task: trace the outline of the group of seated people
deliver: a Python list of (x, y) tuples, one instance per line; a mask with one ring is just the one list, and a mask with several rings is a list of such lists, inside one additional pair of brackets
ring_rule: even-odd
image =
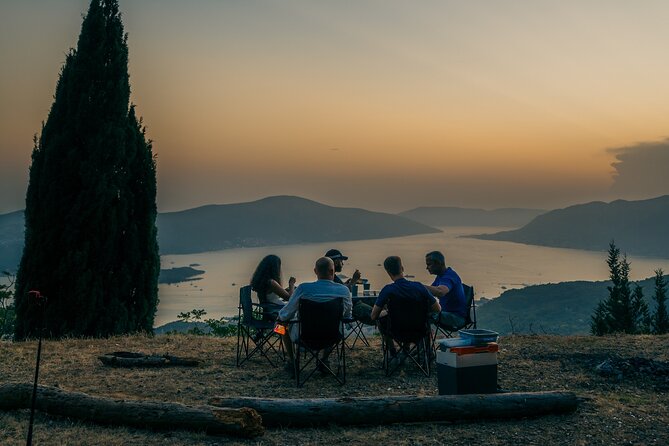
[[(319, 301), (343, 298), (344, 319), (350, 319), (353, 314), (357, 320), (378, 325), (380, 331), (393, 350), (394, 345), (387, 331), (387, 312), (386, 305), (389, 299), (403, 299), (425, 305), (430, 310), (433, 322), (452, 327), (462, 327), (465, 323), (468, 307), (461, 279), (453, 269), (446, 266), (444, 255), (438, 251), (428, 252), (425, 257), (426, 269), (436, 277), (430, 286), (416, 281), (410, 281), (405, 278), (401, 257), (397, 256), (388, 256), (382, 265), (392, 281), (381, 290), (372, 305), (360, 300), (354, 309), (350, 290), (362, 276), (357, 269), (350, 279), (344, 282), (335, 274), (342, 271), (344, 261), (349, 259), (338, 250), (332, 249), (316, 261), (314, 270), (317, 280), (295, 286), (296, 279), (290, 276), (287, 289), (283, 286), (281, 276), (281, 259), (275, 255), (268, 255), (260, 262), (251, 280), (252, 289), (256, 292), (261, 304), (274, 304), (276, 309), (272, 317), (276, 317), (278, 322), (287, 322), (296, 319), (300, 299)], [(289, 361), (286, 368), (292, 374), (293, 349), (292, 345), (298, 338), (297, 326), (292, 324), (284, 337), (284, 344)]]

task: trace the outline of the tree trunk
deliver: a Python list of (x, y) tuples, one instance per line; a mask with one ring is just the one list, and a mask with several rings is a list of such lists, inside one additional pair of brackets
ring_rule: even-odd
[(99, 356), (98, 359), (105, 365), (117, 367), (157, 367), (180, 366), (197, 366), (199, 361), (192, 358), (184, 358), (168, 355), (159, 356), (157, 355), (146, 355), (141, 353), (125, 352), (114, 352)]
[[(83, 393), (66, 391), (52, 387), (38, 386), (36, 409), (51, 414), (104, 424), (113, 424), (156, 429), (183, 429), (203, 431), (211, 435), (232, 435), (246, 437), (254, 437), (264, 434), (262, 419), (255, 410), (247, 408), (221, 408), (209, 406), (188, 406), (184, 404), (135, 400), (117, 400), (109, 398), (91, 396)], [(32, 384), (5, 384), (0, 386), (0, 410), (30, 409), (31, 405)]]
[(262, 417), (264, 426), (305, 426), (332, 423), (344, 425), (355, 424), (382, 424), (414, 422), (428, 422), (533, 417), (541, 415), (566, 413), (575, 411), (577, 404), (577, 397), (571, 392), (541, 392), (537, 393), (508, 393), (477, 395), (413, 396), (400, 396), (312, 399), (226, 398), (222, 397), (212, 398), (209, 402), (212, 406), (227, 407), (248, 407), (256, 410)]

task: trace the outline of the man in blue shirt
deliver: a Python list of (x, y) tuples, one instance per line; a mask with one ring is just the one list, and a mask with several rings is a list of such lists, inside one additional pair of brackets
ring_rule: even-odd
[(468, 309), (465, 295), (461, 280), (458, 274), (450, 267), (446, 267), (444, 255), (438, 251), (432, 251), (426, 255), (426, 267), (429, 273), (437, 275), (431, 286), (425, 286), (431, 294), (439, 299), (441, 307), (441, 313), (435, 320), (442, 325), (446, 325), (450, 327), (457, 328), (464, 326)]
[(371, 319), (375, 320), (379, 319), (379, 329), (385, 337), (387, 342), (391, 347), (391, 352), (395, 350), (392, 340), (388, 335), (386, 329), (386, 322), (387, 311), (385, 307), (389, 298), (406, 299), (410, 300), (418, 304), (425, 303), (430, 312), (438, 313), (441, 308), (438, 300), (430, 294), (424, 285), (418, 282), (408, 281), (404, 276), (404, 269), (400, 257), (396, 256), (390, 256), (385, 259), (384, 263), (384, 267), (387, 273), (393, 281), (393, 283), (386, 285), (381, 291), (376, 301), (371, 313)]
[[(349, 289), (344, 285), (333, 282), (335, 268), (332, 259), (325, 257), (321, 257), (316, 262), (314, 270), (318, 280), (314, 282), (302, 283), (295, 289), (288, 302), (279, 312), (277, 321), (286, 322), (297, 318), (300, 299), (306, 299), (320, 302), (339, 298), (343, 299), (343, 314), (344, 318), (350, 319), (351, 315), (352, 304), (351, 295)], [(284, 343), (289, 361), (285, 369), (292, 375), (294, 373), (293, 366), (294, 355), (292, 343), (297, 341), (298, 333), (298, 329), (297, 324), (293, 324), (290, 328), (290, 333), (284, 336)], [(323, 361), (326, 362), (330, 352), (324, 352)]]

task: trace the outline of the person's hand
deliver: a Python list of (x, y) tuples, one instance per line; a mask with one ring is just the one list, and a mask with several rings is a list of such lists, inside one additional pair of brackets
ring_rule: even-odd
[(360, 271), (356, 269), (352, 276), (352, 278), (351, 280), (353, 284), (357, 284), (361, 277), (361, 275)]
[(289, 279), (289, 285), (290, 287), (294, 287), (294, 286), (296, 282), (296, 278), (291, 276)]

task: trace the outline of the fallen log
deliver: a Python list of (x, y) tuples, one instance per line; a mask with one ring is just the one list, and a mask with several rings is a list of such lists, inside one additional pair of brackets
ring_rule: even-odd
[(157, 355), (146, 355), (142, 353), (126, 352), (112, 352), (97, 357), (105, 365), (117, 367), (157, 367), (180, 366), (197, 366), (200, 362), (193, 358), (182, 358), (166, 354), (161, 356)]
[(244, 397), (236, 398), (216, 397), (209, 400), (209, 405), (221, 407), (248, 407), (254, 409), (262, 416), (264, 426), (307, 426), (331, 423), (344, 425), (365, 424), (380, 424), (518, 418), (574, 412), (577, 407), (577, 398), (573, 392), (539, 392), (537, 393), (510, 393), (471, 395), (413, 396), (358, 397), (315, 399), (275, 399)]
[[(262, 419), (255, 410), (247, 408), (221, 408), (203, 405), (199, 406), (192, 406), (176, 403), (134, 400), (117, 400), (110, 398), (98, 397), (78, 392), (71, 392), (47, 386), (38, 386), (36, 409), (53, 415), (63, 416), (102, 424), (123, 425), (145, 428), (168, 430), (181, 429), (203, 431), (211, 435), (230, 435), (246, 437), (254, 437), (264, 434)], [(0, 385), (0, 410), (28, 409), (31, 405), (32, 384), (13, 383)]]

